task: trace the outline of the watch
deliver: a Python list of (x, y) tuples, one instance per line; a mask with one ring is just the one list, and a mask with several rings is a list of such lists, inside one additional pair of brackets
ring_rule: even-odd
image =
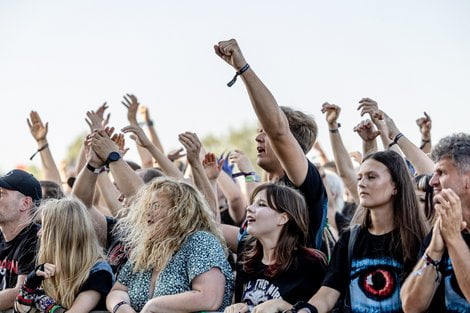
[(109, 164), (112, 162), (118, 161), (121, 157), (121, 156), (118, 152), (114, 151), (112, 152), (110, 152), (105, 162), (107, 167), (109, 167)]

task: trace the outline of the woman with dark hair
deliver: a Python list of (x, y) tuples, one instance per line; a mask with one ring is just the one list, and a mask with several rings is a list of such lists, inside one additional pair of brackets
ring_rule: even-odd
[(264, 305), (275, 306), (282, 306), (285, 301), (297, 302), (301, 300), (306, 301), (320, 286), (324, 276), (326, 261), (324, 256), (320, 251), (306, 248), (306, 243), (308, 231), (308, 213), (304, 198), (299, 192), (286, 186), (269, 183), (258, 186), (253, 192), (246, 214), (246, 233), (238, 240), (238, 227), (223, 225), (224, 234), (228, 244), (238, 255), (236, 268), (237, 272), (235, 287), (235, 304), (225, 309), (225, 312), (249, 312), (256, 306), (255, 311)]
[(346, 312), (402, 312), (400, 297), (400, 287), (406, 277), (412, 270), (422, 241), (427, 231), (423, 210), (419, 209), (412, 179), (402, 158), (394, 151), (384, 151), (372, 154), (366, 157), (361, 166), (358, 175), (358, 191), (360, 199), (360, 205), (352, 220), (352, 227), (341, 236), (335, 248), (329, 268), (322, 286), (308, 303), (299, 304), (295, 307), (298, 312), (330, 312), (341, 297), (343, 301), (338, 305)]

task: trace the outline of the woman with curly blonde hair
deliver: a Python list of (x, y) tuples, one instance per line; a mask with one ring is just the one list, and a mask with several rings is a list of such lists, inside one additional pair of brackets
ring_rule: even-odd
[(79, 200), (68, 198), (58, 200), (56, 199), (49, 200), (39, 208), (42, 226), (38, 234), (40, 238), (40, 244), (37, 258), (39, 266), (29, 274), (16, 300), (15, 307), (15, 312), (28, 312), (37, 310), (41, 312), (63, 312), (67, 310), (75, 312), (86, 312), (105, 308), (105, 298), (113, 283), (113, 275), (110, 266), (105, 261), (94, 230), (92, 222), (85, 207)]
[(129, 259), (120, 272), (117, 280), (107, 299), (107, 308), (112, 312), (185, 312), (221, 310), (230, 303), (233, 281), (231, 269), (227, 261), (223, 241), (214, 216), (199, 192), (189, 184), (168, 178), (158, 178), (141, 189), (127, 216), (119, 221), (117, 227), (129, 252)]

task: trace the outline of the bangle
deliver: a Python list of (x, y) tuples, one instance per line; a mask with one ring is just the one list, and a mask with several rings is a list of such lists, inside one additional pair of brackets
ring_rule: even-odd
[(249, 64), (245, 64), (235, 75), (231, 81), (227, 83), (227, 86), (230, 87), (234, 85), (236, 81), (238, 76), (243, 74), (245, 72), (250, 68)]
[(297, 312), (302, 309), (303, 309), (309, 312), (310, 313), (318, 313), (318, 309), (313, 305), (312, 305), (309, 303), (304, 301), (300, 301), (295, 304), (294, 305), (291, 310), (293, 313)]
[(59, 305), (54, 305), (49, 311), (49, 313), (53, 313), (57, 311), (58, 312), (64, 312), (64, 310), (60, 310), (62, 307)]
[(112, 312), (112, 313), (116, 313), (117, 311), (122, 305), (127, 304), (129, 304), (125, 301), (122, 301), (118, 303), (113, 307)]
[(333, 128), (329, 128), (329, 132), (332, 133), (338, 133), (338, 129), (342, 126), (341, 125), (340, 123), (337, 123), (337, 128), (331, 129)]
[(148, 120), (150, 121), (147, 121), (146, 125), (147, 123), (147, 126), (152, 127), (154, 125), (153, 120)]
[(394, 139), (389, 145), (388, 148), (390, 148), (394, 145), (397, 144), (399, 139), (404, 136), (401, 132), (397, 134)]
[(34, 160), (33, 159), (37, 154), (38, 153), (42, 151), (47, 148), (49, 148), (47, 147), (49, 146), (47, 142), (46, 144), (38, 149), (30, 158), (30, 160)]
[(432, 141), (430, 140), (426, 140), (422, 139), (421, 142), (421, 144), (419, 148), (422, 149), (426, 146), (426, 144), (430, 143)]

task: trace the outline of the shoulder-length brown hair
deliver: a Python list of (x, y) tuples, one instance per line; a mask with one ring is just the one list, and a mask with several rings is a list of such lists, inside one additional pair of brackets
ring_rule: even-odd
[[(393, 196), (394, 227), (399, 229), (400, 238), (394, 238), (394, 244), (399, 245), (401, 242), (402, 250), (402, 254), (405, 261), (415, 262), (421, 243), (427, 233), (428, 229), (423, 212), (419, 209), (418, 202), (414, 189), (413, 181), (406, 165), (402, 157), (397, 153), (393, 151), (381, 151), (369, 155), (362, 161), (364, 162), (370, 158), (381, 163), (386, 166), (390, 174), (397, 193)], [(359, 206), (353, 218), (351, 224), (357, 224), (366, 229), (371, 227), (372, 223), (369, 209)]]
[[(307, 207), (304, 197), (297, 191), (284, 185), (271, 183), (267, 183), (259, 186), (253, 191), (249, 202), (253, 204), (256, 195), (262, 191), (266, 191), (268, 206), (278, 212), (287, 214), (289, 219), (282, 229), (276, 246), (274, 250), (275, 263), (267, 267), (265, 275), (269, 277), (273, 277), (288, 270), (292, 266), (296, 264), (296, 256), (299, 251), (305, 248), (308, 236), (309, 219)], [(255, 263), (263, 258), (263, 249), (261, 241), (249, 235), (245, 237), (244, 249), (241, 254), (240, 262), (245, 272), (249, 273), (253, 272)], [(313, 255), (326, 264), (326, 259), (322, 252), (314, 250)]]

